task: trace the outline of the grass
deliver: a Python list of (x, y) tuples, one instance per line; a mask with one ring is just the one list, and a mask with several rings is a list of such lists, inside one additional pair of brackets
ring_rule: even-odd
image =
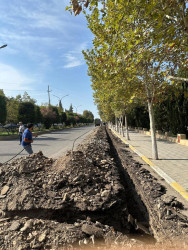
[[(60, 126), (55, 127), (55, 125), (53, 128), (53, 126), (48, 129), (43, 128), (45, 127), (39, 128), (37, 128), (37, 127), (33, 129), (33, 132), (37, 133), (38, 132), (49, 132), (53, 130), (62, 130), (66, 128), (70, 128), (83, 126), (85, 125), (78, 125), (72, 126), (74, 125), (68, 125), (70, 126), (62, 127), (58, 127)], [(4, 130), (3, 128), (1, 131), (0, 129), (0, 136), (6, 136), (17, 135), (19, 136), (18, 130), (13, 131), (9, 131), (9, 132)]]
[(2, 132), (0, 132), (0, 136), (7, 136), (14, 135), (18, 135), (18, 132), (17, 131), (13, 132), (9, 132), (9, 133), (6, 131)]

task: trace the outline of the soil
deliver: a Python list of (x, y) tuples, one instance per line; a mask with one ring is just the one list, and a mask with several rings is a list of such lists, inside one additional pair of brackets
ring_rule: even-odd
[(142, 162), (116, 137), (104, 126), (95, 128), (86, 140), (73, 152), (69, 151), (65, 156), (56, 160), (45, 157), (41, 152), (17, 159), (0, 166), (0, 249), (110, 249), (170, 249), (188, 249), (188, 232), (187, 207), (162, 179), (154, 173)]

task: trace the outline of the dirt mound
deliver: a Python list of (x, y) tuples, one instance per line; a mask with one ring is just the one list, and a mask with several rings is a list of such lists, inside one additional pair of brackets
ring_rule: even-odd
[[(44, 156), (41, 152), (25, 157), (14, 160), (1, 166), (0, 173), (0, 249), (69, 249), (89, 247), (95, 249), (107, 249), (111, 247), (119, 249), (126, 247), (146, 247), (144, 242), (147, 238), (153, 246), (155, 241), (153, 234), (158, 240), (167, 238), (163, 237), (158, 231), (165, 230), (164, 223), (162, 228), (152, 221), (154, 217), (153, 213), (157, 214), (159, 225), (164, 221), (167, 230), (164, 232), (169, 234), (169, 226), (171, 229), (170, 238), (178, 236), (181, 230), (186, 238), (188, 222), (179, 211), (182, 205), (173, 197), (165, 196), (164, 188), (160, 186), (155, 178), (137, 163), (131, 162), (129, 152), (127, 158), (130, 172), (134, 168), (133, 180), (139, 185), (144, 186), (144, 194), (153, 205), (153, 209), (143, 205), (144, 199), (139, 199), (140, 194), (136, 192), (137, 186), (135, 187), (112, 148), (105, 127), (97, 127), (82, 145), (73, 152), (67, 152), (67, 155), (55, 161)], [(147, 243), (148, 250), (151, 245)], [(174, 232), (178, 229), (178, 233)]]

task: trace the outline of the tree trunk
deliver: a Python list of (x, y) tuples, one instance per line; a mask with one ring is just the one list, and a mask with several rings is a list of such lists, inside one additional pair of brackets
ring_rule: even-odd
[(152, 159), (158, 160), (158, 154), (156, 138), (155, 127), (154, 115), (153, 108), (152, 96), (151, 91), (152, 93), (152, 87), (151, 82), (149, 85), (148, 78), (148, 64), (146, 61), (145, 68), (145, 86), (147, 98), (148, 106), (149, 115), (150, 123), (151, 138), (152, 146)]
[(118, 121), (118, 126), (119, 130), (118, 131), (120, 134), (121, 136), (121, 118), (119, 116)]
[(116, 116), (115, 119), (115, 129), (118, 133), (118, 121)]
[(130, 140), (128, 129), (127, 117), (125, 113), (125, 124), (126, 132), (126, 136), (127, 140)]
[(158, 155), (157, 144), (156, 140), (155, 125), (153, 110), (153, 106), (151, 101), (149, 99), (148, 102), (148, 107), (150, 122), (151, 137), (152, 145), (152, 159), (158, 160), (156, 159), (158, 159)]
[(122, 136), (124, 137), (123, 124), (123, 116), (122, 114), (120, 118), (121, 122), (121, 126)]
[(117, 118), (118, 122), (118, 133), (122, 134), (121, 133), (120, 120), (120, 118), (119, 117)]

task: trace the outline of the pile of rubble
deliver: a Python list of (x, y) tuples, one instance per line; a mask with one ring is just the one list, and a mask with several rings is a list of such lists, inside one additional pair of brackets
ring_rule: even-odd
[[(41, 152), (17, 159), (1, 166), (0, 171), (0, 249), (69, 249), (89, 247), (95, 249), (107, 249), (111, 247), (119, 249), (126, 247), (140, 247), (144, 245), (144, 241), (136, 239), (137, 234), (143, 235), (147, 234), (152, 243), (155, 241), (153, 237), (153, 231), (150, 226), (144, 226), (138, 222), (130, 213), (127, 189), (122, 180), (122, 176), (109, 142), (105, 127), (99, 127), (94, 129), (93, 134), (81, 145), (74, 152), (67, 152), (67, 155), (62, 158), (55, 161), (44, 156)], [(132, 232), (136, 233), (136, 237), (129, 237)], [(155, 189), (161, 192), (160, 188), (155, 185)], [(183, 221), (183, 227), (188, 225)]]
[[(68, 152), (66, 156), (56, 162), (44, 156), (41, 152), (11, 161), (7, 164), (1, 166), (0, 175), (0, 211), (1, 215), (0, 224), (0, 246), (4, 249), (20, 249), (57, 248), (74, 244), (95, 244), (95, 239), (102, 239), (114, 236), (116, 235), (114, 227), (117, 231), (123, 227), (129, 229), (126, 211), (122, 211), (123, 195), (123, 187), (119, 181), (119, 175), (114, 162), (109, 153), (110, 148), (104, 130), (95, 130), (91, 139), (78, 150), (72, 153)], [(125, 218), (121, 223), (121, 217)], [(118, 213), (114, 213), (114, 208)]]

